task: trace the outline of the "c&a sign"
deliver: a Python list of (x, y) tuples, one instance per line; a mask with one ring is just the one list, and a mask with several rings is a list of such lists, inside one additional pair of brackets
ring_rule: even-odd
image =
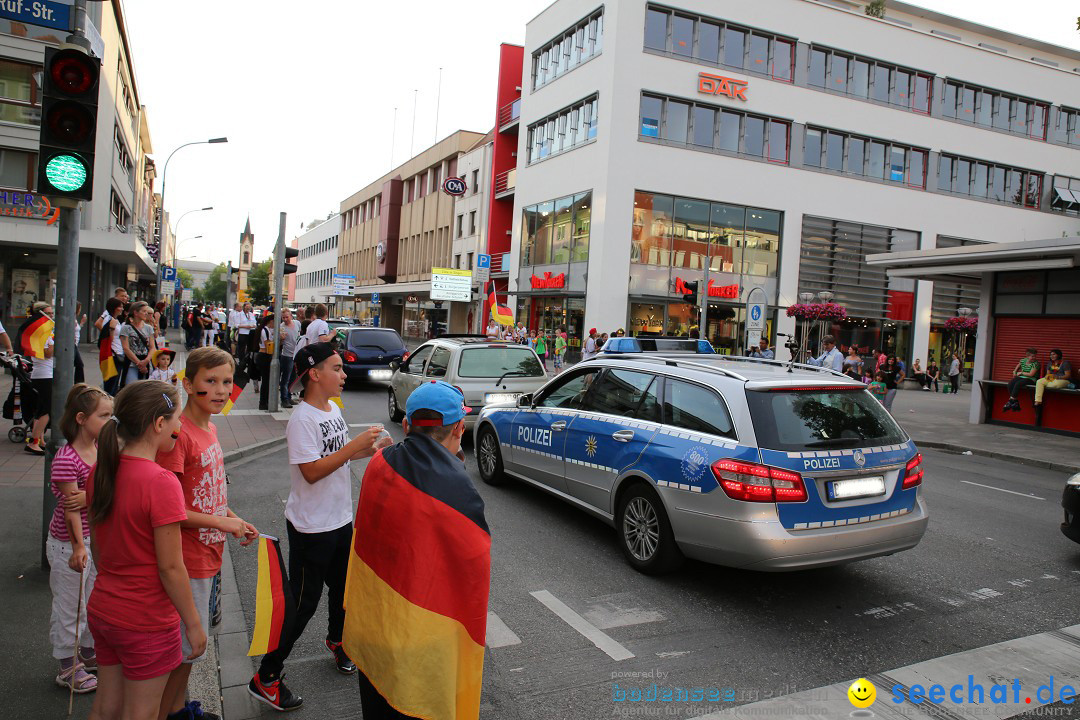
[(698, 77), (698, 92), (711, 95), (725, 95), (729, 98), (747, 101), (745, 92), (748, 87), (748, 81), (742, 81), (732, 78), (701, 72)]
[(46, 220), (46, 225), (52, 225), (59, 219), (59, 208), (54, 208), (47, 197), (43, 195), (35, 195), (31, 193), (0, 191), (0, 217), (4, 216)]

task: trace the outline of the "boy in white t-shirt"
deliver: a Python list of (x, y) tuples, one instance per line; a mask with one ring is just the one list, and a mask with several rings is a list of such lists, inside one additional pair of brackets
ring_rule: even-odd
[(284, 663), (320, 603), (324, 583), (329, 590), (329, 623), (324, 645), (333, 656), (338, 670), (345, 675), (355, 673), (357, 669), (341, 647), (344, 613), (343, 601), (352, 537), (352, 505), (350, 460), (371, 457), (377, 449), (391, 444), (388, 434), (381, 438), (382, 426), (374, 426), (350, 441), (347, 422), (330, 398), (341, 395), (346, 379), (341, 358), (327, 342), (307, 345), (296, 354), (296, 373), (305, 390), (304, 400), (293, 409), (286, 431), (291, 477), (291, 491), (285, 507), (289, 545), (288, 571), (296, 612), (291, 632), (283, 637), (277, 649), (263, 657), (260, 668), (247, 686), (252, 696), (278, 710), (290, 710), (302, 705), (302, 698), (293, 695), (280, 680)]
[(315, 308), (315, 319), (309, 323), (305, 333), (307, 340), (307, 345), (311, 345), (323, 342), (329, 342), (331, 339), (331, 332), (326, 319), (328, 312), (326, 305), (319, 303)]

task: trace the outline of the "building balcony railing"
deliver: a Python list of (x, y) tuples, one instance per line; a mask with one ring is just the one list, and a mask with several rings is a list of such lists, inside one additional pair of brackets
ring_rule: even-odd
[(494, 185), (495, 197), (498, 198), (505, 197), (514, 193), (516, 185), (516, 167), (498, 174), (495, 177)]
[(499, 131), (508, 130), (511, 126), (516, 125), (520, 117), (521, 98), (520, 97), (500, 108), (498, 115), (498, 119)]

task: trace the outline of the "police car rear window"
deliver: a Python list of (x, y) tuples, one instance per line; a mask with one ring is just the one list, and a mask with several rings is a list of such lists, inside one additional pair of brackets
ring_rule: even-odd
[(746, 391), (748, 404), (759, 446), (764, 448), (782, 451), (799, 451), (847, 449), (906, 443), (907, 436), (878, 400), (865, 391), (774, 391)]
[(457, 376), (464, 377), (489, 378), (498, 378), (506, 373), (518, 373), (517, 377), (542, 377), (544, 372), (535, 354), (529, 348), (508, 346), (491, 346), (485, 347), (470, 348), (462, 350)]

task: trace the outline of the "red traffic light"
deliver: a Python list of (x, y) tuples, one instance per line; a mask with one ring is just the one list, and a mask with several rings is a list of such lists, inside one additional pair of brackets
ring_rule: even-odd
[(83, 95), (96, 88), (99, 72), (98, 61), (81, 51), (72, 49), (65, 49), (55, 53), (48, 69), (53, 88), (60, 94), (74, 97)]

